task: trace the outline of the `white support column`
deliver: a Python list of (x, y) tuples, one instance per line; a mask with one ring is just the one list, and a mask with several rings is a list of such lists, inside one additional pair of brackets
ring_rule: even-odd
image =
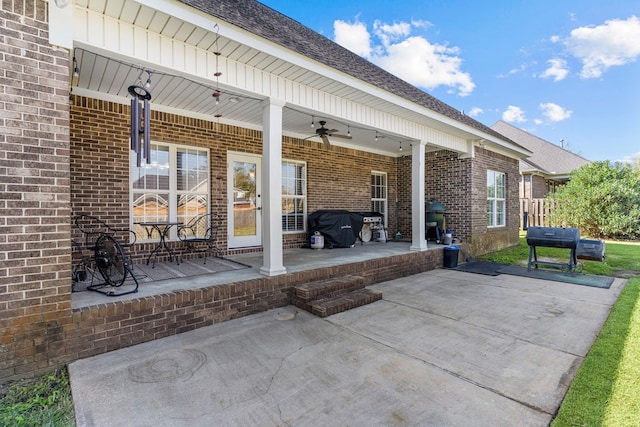
[(412, 173), (411, 177), (412, 189), (412, 243), (409, 250), (416, 251), (423, 251), (427, 249), (425, 222), (425, 164), (426, 142), (412, 143)]
[(263, 151), (262, 184), (263, 192), (262, 196), (263, 264), (259, 272), (268, 277), (287, 273), (283, 263), (282, 206), (282, 176), (282, 112), (285, 102), (277, 99), (270, 98), (265, 101), (263, 108)]

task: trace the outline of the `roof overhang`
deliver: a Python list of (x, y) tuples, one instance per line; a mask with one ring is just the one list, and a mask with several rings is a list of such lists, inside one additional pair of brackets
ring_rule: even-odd
[[(263, 101), (272, 97), (286, 102), (283, 114), (283, 133), (288, 136), (318, 140), (310, 123), (326, 120), (329, 127), (353, 135), (351, 140), (331, 140), (334, 144), (390, 155), (401, 155), (400, 146), (420, 141), (427, 144), (427, 150), (445, 149), (472, 156), (475, 146), (482, 146), (510, 157), (519, 159), (531, 154), (518, 145), (484, 132), (349, 75), (179, 2), (164, 0), (116, 0), (107, 2), (88, 0), (76, 0), (71, 9), (73, 57), (70, 73), (77, 64), (78, 78), (72, 78), (72, 93), (122, 103), (129, 103), (128, 86), (151, 79), (152, 109), (231, 124), (253, 129), (262, 129)], [(212, 95), (215, 90), (223, 92), (217, 105)]]

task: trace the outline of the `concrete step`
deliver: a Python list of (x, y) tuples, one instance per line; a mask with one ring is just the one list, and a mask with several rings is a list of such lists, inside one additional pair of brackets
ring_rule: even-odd
[(295, 302), (307, 303), (320, 298), (326, 298), (335, 296), (358, 289), (365, 288), (365, 282), (363, 276), (351, 275), (346, 276), (323, 279), (295, 286), (293, 289), (293, 293), (292, 297)]
[(319, 299), (309, 303), (310, 311), (311, 313), (320, 317), (326, 317), (338, 313), (346, 311), (350, 309), (362, 306), (382, 299), (382, 292), (365, 289), (359, 289), (331, 297)]

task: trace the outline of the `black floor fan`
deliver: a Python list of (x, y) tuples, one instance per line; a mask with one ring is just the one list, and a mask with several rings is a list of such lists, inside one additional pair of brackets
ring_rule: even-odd
[[(104, 279), (104, 283), (94, 285), (90, 285), (87, 289), (99, 292), (109, 296), (119, 296), (137, 292), (138, 288), (138, 282), (133, 272), (122, 247), (111, 235), (103, 234), (97, 239), (95, 247), (95, 264), (97, 269)], [(124, 286), (127, 276), (131, 277), (134, 283)]]

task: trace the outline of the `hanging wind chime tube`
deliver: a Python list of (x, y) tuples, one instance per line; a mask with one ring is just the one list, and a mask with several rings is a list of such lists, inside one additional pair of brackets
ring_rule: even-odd
[(133, 85), (128, 88), (128, 93), (132, 96), (131, 103), (131, 150), (135, 151), (136, 155), (136, 163), (137, 167), (141, 166), (143, 157), (147, 165), (151, 163), (150, 130), (150, 106), (149, 101), (151, 98), (151, 94), (145, 87), (137, 85)]

